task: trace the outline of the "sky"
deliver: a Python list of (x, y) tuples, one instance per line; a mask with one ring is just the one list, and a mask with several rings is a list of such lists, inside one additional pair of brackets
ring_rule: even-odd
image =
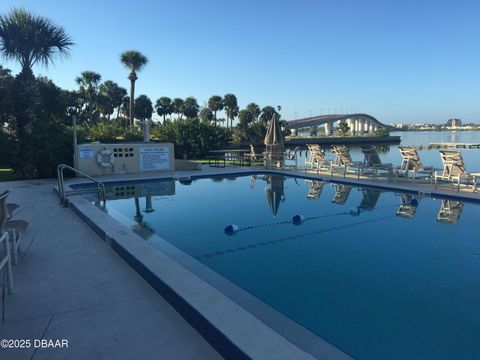
[[(181, 97), (194, 96), (202, 107), (210, 96), (234, 93), (241, 109), (252, 101), (261, 106), (281, 106), (282, 119), (288, 120), (330, 113), (364, 112), (385, 123), (443, 123), (453, 116), (467, 122), (480, 123), (480, 2), (463, 0), (382, 0), (331, 0), (253, 1), (137, 0), (133, 1), (115, 0), (1, 0), (0, 13), (4, 14), (15, 7), (22, 7), (45, 17), (62, 26), (75, 42), (69, 59), (58, 61), (48, 68), (35, 67), (34, 72), (51, 78), (59, 87), (76, 90), (75, 78), (84, 70), (100, 72), (103, 80), (112, 80), (129, 90), (128, 72), (118, 60), (123, 51), (135, 49), (146, 55), (149, 61), (136, 82), (136, 95), (145, 94), (155, 102), (160, 96)], [(3, 65), (18, 73), (18, 65), (1, 59)]]

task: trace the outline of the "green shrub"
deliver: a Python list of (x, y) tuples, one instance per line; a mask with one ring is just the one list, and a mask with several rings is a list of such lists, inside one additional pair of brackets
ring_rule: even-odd
[(11, 166), (13, 149), (15, 145), (14, 140), (7, 134), (2, 130), (0, 130), (0, 168), (7, 168)]
[(374, 131), (374, 136), (382, 137), (386, 136), (390, 136), (390, 132), (389, 129), (385, 128), (378, 128), (378, 129)]
[(24, 139), (15, 141), (14, 150), (12, 156), (12, 167), (16, 173), (20, 175), (24, 178), (48, 178), (56, 176), (56, 169), (58, 164), (63, 163), (71, 165), (73, 161), (73, 144), (71, 128), (58, 124), (46, 123), (42, 121), (34, 121), (32, 125), (32, 130), (31, 134), (27, 134)]
[(155, 127), (151, 133), (153, 138), (162, 142), (172, 142), (177, 145), (176, 157), (182, 157), (181, 152), (187, 158), (194, 159), (203, 158), (207, 155), (209, 150), (223, 147), (229, 143), (231, 139), (231, 131), (227, 129), (199, 121), (198, 119), (188, 119), (181, 121), (176, 121)]

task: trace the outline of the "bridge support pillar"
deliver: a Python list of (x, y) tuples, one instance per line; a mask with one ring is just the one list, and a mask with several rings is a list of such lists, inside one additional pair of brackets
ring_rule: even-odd
[(317, 136), (317, 126), (311, 126), (310, 129), (310, 136)]
[(356, 119), (355, 122), (355, 135), (361, 134), (362, 131), (361, 122), (359, 119)]
[(362, 119), (357, 120), (359, 121), (357, 134), (360, 135), (364, 133), (364, 120)]
[(290, 129), (291, 131), (291, 135), (296, 136), (297, 134), (297, 129)]
[(334, 130), (333, 123), (329, 122), (325, 124), (325, 135), (327, 136), (331, 136), (333, 134)]
[(350, 134), (353, 135), (355, 134), (355, 120), (353, 119), (347, 119), (347, 123), (350, 129)]

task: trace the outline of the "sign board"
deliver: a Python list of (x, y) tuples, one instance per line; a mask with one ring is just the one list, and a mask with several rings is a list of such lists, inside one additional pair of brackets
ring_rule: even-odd
[(140, 148), (140, 171), (151, 170), (166, 170), (170, 169), (169, 154), (169, 148), (167, 147), (160, 146), (156, 147)]
[(94, 158), (94, 152), (93, 148), (82, 148), (80, 149), (79, 150), (79, 157), (82, 158)]

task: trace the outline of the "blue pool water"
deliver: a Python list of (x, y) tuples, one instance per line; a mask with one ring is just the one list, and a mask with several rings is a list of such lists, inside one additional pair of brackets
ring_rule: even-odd
[[(119, 198), (107, 202), (107, 213), (126, 224), (155, 246), (155, 233), (256, 297), (355, 358), (361, 359), (480, 359), (480, 209), (478, 204), (427, 198), (414, 198), (408, 195), (291, 178), (259, 175), (196, 180), (183, 184), (171, 181), (110, 187), (111, 196), (115, 192)], [(230, 223), (247, 229), (230, 236), (223, 231)], [(299, 213), (308, 219), (299, 225), (292, 224), (291, 218)]]

